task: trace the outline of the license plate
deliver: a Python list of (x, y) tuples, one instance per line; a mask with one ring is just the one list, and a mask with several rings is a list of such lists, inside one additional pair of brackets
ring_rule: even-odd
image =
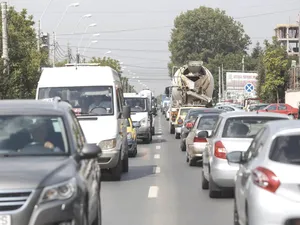
[(11, 216), (9, 215), (0, 215), (0, 225), (11, 225)]

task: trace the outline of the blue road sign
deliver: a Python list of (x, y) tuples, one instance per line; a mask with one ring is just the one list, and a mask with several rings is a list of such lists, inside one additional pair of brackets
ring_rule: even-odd
[(254, 91), (254, 85), (251, 83), (247, 83), (244, 88), (246, 92), (248, 92), (249, 93)]

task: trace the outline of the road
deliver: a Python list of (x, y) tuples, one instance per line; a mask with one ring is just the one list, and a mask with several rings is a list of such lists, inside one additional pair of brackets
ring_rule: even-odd
[(129, 173), (124, 175), (121, 181), (117, 182), (105, 181), (102, 182), (102, 203), (103, 225), (115, 225), (119, 224), (128, 225), (175, 225), (190, 224), (219, 225), (224, 224), (229, 225), (233, 224), (233, 199), (210, 199), (207, 192), (201, 189), (200, 181), (201, 177), (201, 168), (197, 167), (189, 167), (185, 160), (185, 153), (180, 151), (179, 146), (179, 140), (175, 140), (174, 135), (168, 134), (168, 123), (162, 115), (156, 116), (156, 133), (151, 144), (146, 145), (142, 144), (138, 144), (138, 157), (130, 159), (130, 164)]

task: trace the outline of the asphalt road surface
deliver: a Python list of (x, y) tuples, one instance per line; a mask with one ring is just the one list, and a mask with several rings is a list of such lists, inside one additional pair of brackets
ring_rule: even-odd
[(130, 158), (128, 174), (123, 175), (122, 180), (118, 182), (110, 181), (103, 181), (101, 194), (102, 198), (102, 213), (104, 225), (178, 225), (189, 224), (218, 225), (233, 225), (233, 200), (229, 198), (225, 199), (210, 199), (207, 192), (201, 189), (201, 167), (189, 167), (186, 162), (185, 153), (179, 149), (179, 140), (175, 140), (174, 135), (168, 134), (168, 123), (163, 116), (159, 115), (156, 118), (156, 133), (151, 144), (138, 144), (138, 154), (136, 158)]

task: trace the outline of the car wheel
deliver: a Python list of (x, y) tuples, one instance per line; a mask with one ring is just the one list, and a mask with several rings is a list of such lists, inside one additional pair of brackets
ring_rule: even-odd
[(180, 133), (175, 133), (175, 139), (180, 139)]
[(122, 171), (122, 167), (121, 152), (119, 158), (117, 165), (116, 166), (116, 167), (111, 169), (113, 179), (116, 181), (120, 181), (121, 179)]
[(211, 174), (209, 177), (209, 197), (212, 198), (216, 198), (220, 197), (221, 193), (221, 192), (215, 189), (217, 188), (216, 185), (212, 179)]
[(182, 152), (186, 151), (186, 147), (183, 141), (181, 141), (180, 147), (181, 151), (184, 151)]
[(191, 158), (189, 161), (189, 166), (192, 167), (196, 166), (196, 159), (195, 158)]
[(207, 179), (206, 179), (204, 175), (204, 171), (202, 169), (202, 179), (201, 177), (202, 188), (203, 190), (207, 190), (209, 187), (209, 183)]
[(94, 225), (101, 225), (102, 223), (102, 213), (101, 204), (101, 200), (100, 193), (98, 199), (98, 204), (97, 215), (93, 223), (91, 224)]
[(122, 171), (126, 173), (129, 171), (129, 160), (128, 153), (125, 153), (122, 163)]
[(151, 131), (152, 129), (152, 135), (155, 135), (155, 127), (152, 127)]
[(237, 209), (236, 202), (235, 198), (234, 201), (234, 225), (240, 225), (239, 220)]

